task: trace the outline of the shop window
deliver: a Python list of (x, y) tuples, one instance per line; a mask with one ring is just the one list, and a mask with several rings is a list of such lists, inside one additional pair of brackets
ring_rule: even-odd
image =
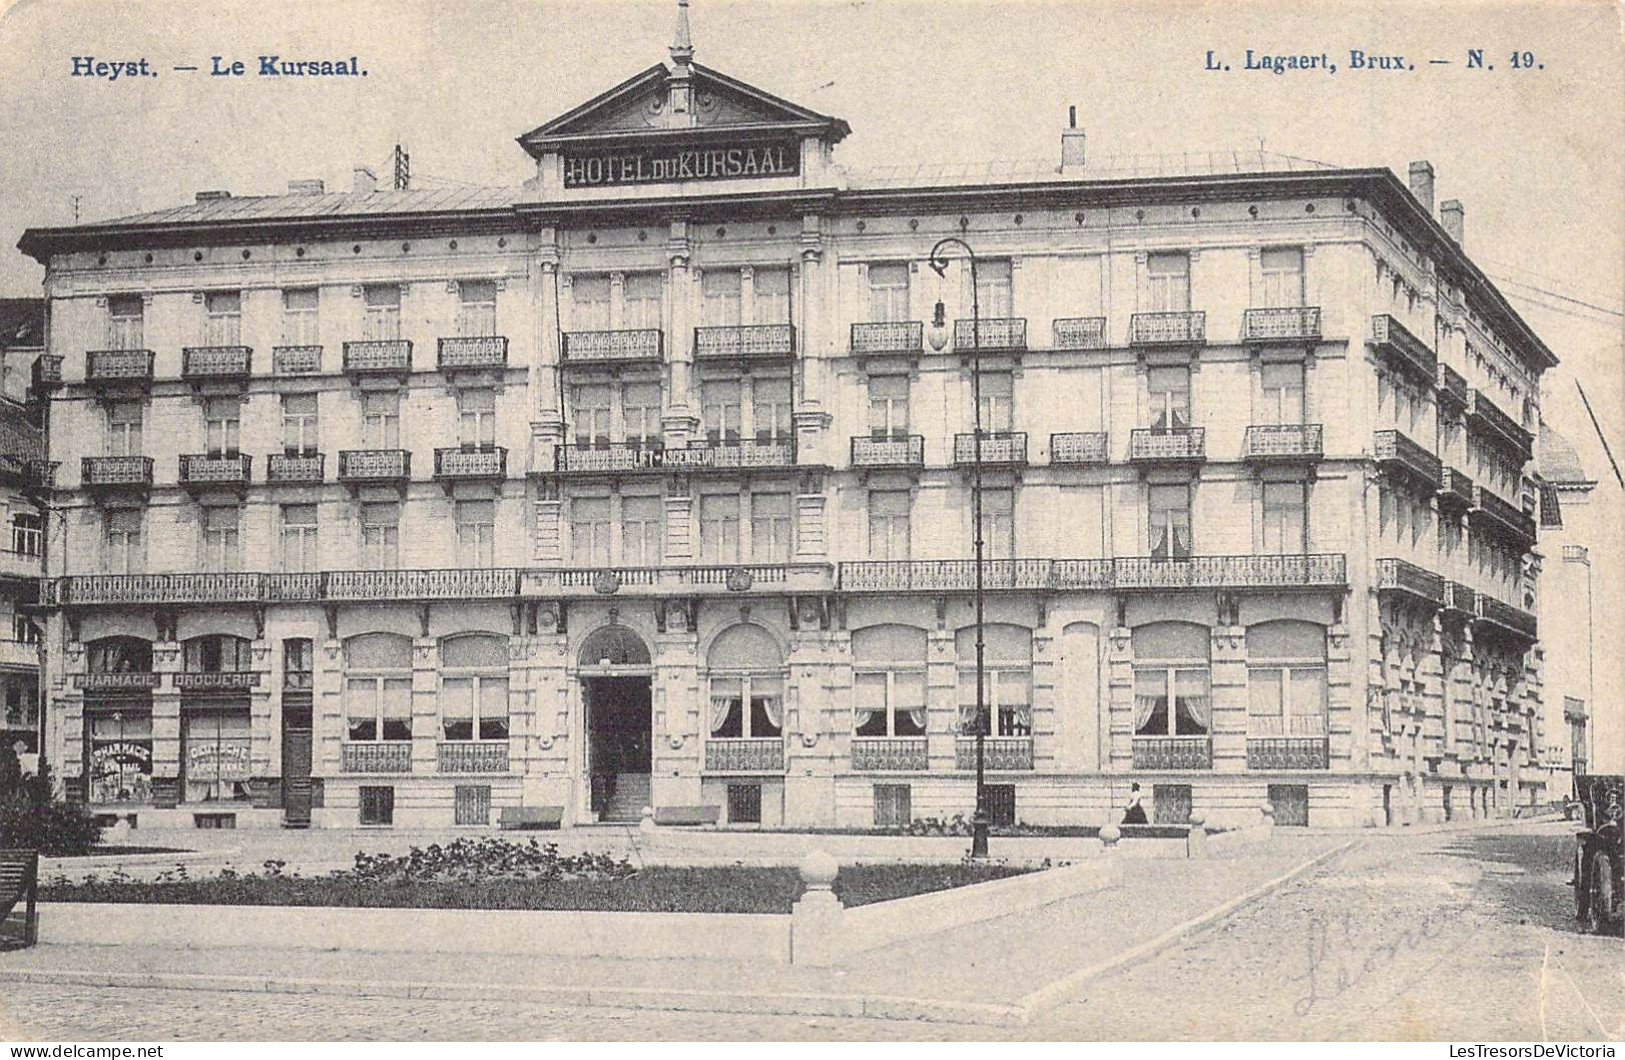
[(190, 803), (247, 799), (251, 767), (251, 722), (246, 706), (231, 710), (211, 705), (207, 709), (191, 710), (182, 718), (184, 743), (182, 769), (184, 785), (183, 801)]
[(91, 804), (104, 805), (118, 804), (150, 805), (152, 801), (152, 724), (150, 706), (132, 706), (115, 709), (97, 709), (85, 716), (89, 739), (87, 751), (87, 799)]

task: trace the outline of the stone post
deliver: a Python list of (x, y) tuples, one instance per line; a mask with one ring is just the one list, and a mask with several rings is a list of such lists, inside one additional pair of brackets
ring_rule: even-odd
[(1189, 829), (1187, 837), (1187, 856), (1192, 859), (1205, 859), (1208, 855), (1207, 833), (1204, 815), (1194, 813), (1189, 816)]
[(1270, 802), (1265, 801), (1260, 804), (1261, 824), (1266, 836), (1273, 835), (1275, 823), (1275, 814), (1273, 806)]
[(827, 966), (837, 963), (840, 956), (840, 935), (844, 910), (831, 888), (840, 868), (835, 858), (824, 850), (815, 850), (807, 855), (800, 865), (800, 874), (806, 890), (791, 910), (791, 963), (812, 966)]
[(1122, 835), (1121, 828), (1113, 823), (1108, 823), (1100, 829), (1098, 836), (1102, 846), (1101, 852), (1103, 856), (1115, 857), (1120, 853), (1117, 845)]

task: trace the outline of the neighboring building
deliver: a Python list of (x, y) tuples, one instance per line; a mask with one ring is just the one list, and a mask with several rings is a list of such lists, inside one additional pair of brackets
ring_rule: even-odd
[(0, 299), (0, 507), (4, 524), (0, 531), (0, 742), (19, 750), (25, 771), (35, 770), (40, 742), (39, 629), (24, 611), (37, 600), (43, 549), (43, 494), (48, 475), (33, 374), (45, 342), (45, 303), (43, 299)]
[[(717, 806), (724, 823), (870, 826), (971, 811), (974, 781), (971, 355), (981, 342), (991, 806), (1003, 820), (1100, 823), (1141, 783), (1159, 820), (1249, 821), (1267, 797), (1283, 822), (1356, 825), (1487, 815), (1545, 796), (1529, 467), (1541, 374), (1555, 358), (1462, 250), (1461, 205), (1433, 207), (1433, 170), (1329, 169), (1260, 154), (1153, 160), (1149, 170), (1086, 158), (1083, 132), (1065, 130), (1058, 167), (841, 169), (833, 155), (848, 126), (694, 64), (684, 19), (671, 66), (658, 65), (520, 138), (537, 177), (515, 190), (382, 191), (364, 170), (349, 194), (304, 181), (271, 199), (202, 194), (194, 205), (98, 224), (28, 231), (20, 246), (44, 264), (62, 385), (52, 396), (52, 457), (62, 462), (50, 557), (50, 744), (71, 795), (148, 824), (484, 825), (507, 807), (561, 806), (571, 822)], [(976, 285), (957, 251), (940, 280), (925, 258), (948, 235), (977, 248)]]

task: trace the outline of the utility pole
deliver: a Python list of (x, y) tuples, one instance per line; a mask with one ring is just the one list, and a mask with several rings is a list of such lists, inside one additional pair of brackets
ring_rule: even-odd
[(394, 189), (398, 191), (408, 190), (410, 182), (410, 157), (401, 144), (397, 144), (394, 148), (393, 160), (394, 182)]

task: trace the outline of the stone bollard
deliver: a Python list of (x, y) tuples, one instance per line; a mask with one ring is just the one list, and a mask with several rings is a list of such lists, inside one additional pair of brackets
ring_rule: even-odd
[(642, 809), (639, 827), (640, 832), (647, 834), (653, 834), (658, 829), (654, 817), (654, 812), (652, 807), (646, 806)]
[(1273, 834), (1275, 823), (1275, 813), (1272, 803), (1266, 800), (1260, 804), (1262, 834), (1267, 838)]
[(791, 913), (791, 963), (812, 966), (828, 966), (837, 963), (840, 957), (840, 938), (844, 909), (831, 889), (840, 868), (837, 860), (825, 850), (815, 850), (803, 858), (799, 870), (806, 891), (793, 905)]
[(1102, 845), (1102, 855), (1114, 856), (1119, 853), (1118, 843), (1122, 836), (1121, 828), (1113, 823), (1108, 823), (1101, 828), (1098, 834), (1099, 839)]
[(1192, 813), (1189, 818), (1189, 828), (1187, 838), (1187, 856), (1192, 859), (1205, 859), (1208, 855), (1207, 831), (1205, 825), (1205, 819), (1202, 814)]

